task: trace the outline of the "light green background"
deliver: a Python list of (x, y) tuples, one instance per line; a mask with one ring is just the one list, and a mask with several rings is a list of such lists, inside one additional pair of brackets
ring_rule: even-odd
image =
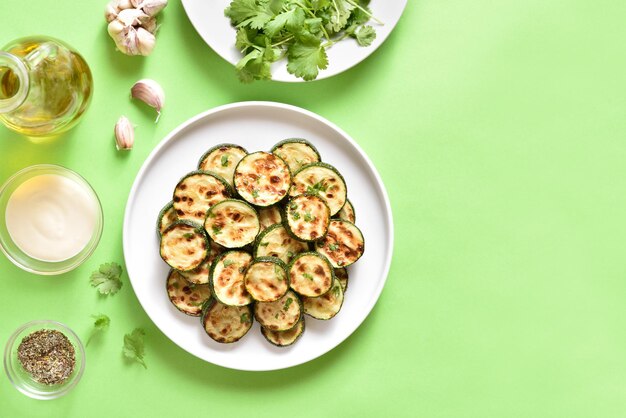
[[(61, 163), (83, 174), (97, 190), (104, 204), (106, 228), (98, 250), (83, 267), (61, 277), (41, 278), (24, 273), (4, 259), (0, 259), (0, 339), (3, 343), (15, 328), (28, 320), (50, 318), (65, 322), (86, 338), (93, 313), (107, 313), (112, 319), (111, 329), (88, 347), (88, 365), (81, 384), (69, 395), (53, 402), (33, 401), (14, 390), (6, 377), (0, 377), (0, 417), (196, 416), (427, 417), (624, 417), (626, 411), (626, 4), (623, 0), (429, 0), (411, 0), (398, 27), (381, 49), (359, 66), (329, 80), (306, 84), (263, 83), (240, 85), (231, 66), (211, 51), (194, 32), (177, 0), (165, 10), (155, 52), (148, 58), (129, 58), (115, 52), (101, 16), (105, 1), (1, 0), (0, 7), (0, 44), (29, 34), (44, 33), (66, 40), (82, 52), (93, 69), (96, 90), (91, 107), (79, 127), (54, 144), (36, 146), (0, 127), (0, 181), (19, 169), (35, 163)], [(237, 372), (204, 363), (173, 345), (148, 319), (124, 276), (124, 287), (116, 297), (100, 298), (88, 283), (89, 273), (104, 261), (123, 261), (121, 243), (123, 210), (133, 178), (151, 149), (173, 128), (195, 114), (215, 106), (242, 100), (274, 100), (301, 106), (332, 120), (354, 137), (376, 164), (388, 188), (396, 222), (395, 254), (388, 282), (376, 307), (361, 327), (343, 344), (325, 356), (300, 367), (269, 373)], [(168, 93), (164, 116), (155, 126), (152, 113), (127, 99), (130, 85), (142, 76), (157, 79)], [(147, 370), (124, 361), (121, 353), (122, 337), (137, 325), (147, 329)], [(136, 148), (127, 155), (114, 151), (112, 127), (122, 113), (138, 124)]]

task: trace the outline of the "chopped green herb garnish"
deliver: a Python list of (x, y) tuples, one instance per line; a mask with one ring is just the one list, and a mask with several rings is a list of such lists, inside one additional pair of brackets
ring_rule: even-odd
[(299, 207), (298, 206), (296, 202), (291, 202), (289, 206), (290, 209), (295, 210)]
[(243, 313), (241, 316), (240, 320), (242, 324), (247, 323), (250, 321), (249, 317), (247, 313)]
[(283, 308), (284, 311), (287, 311), (289, 307), (293, 302), (293, 300), (290, 296), (285, 302)]
[(328, 249), (331, 251), (335, 251), (338, 250), (339, 246), (338, 244), (333, 242), (328, 245)]
[(278, 319), (279, 315), (277, 312), (274, 317), (276, 318), (274, 319)]
[(312, 281), (313, 281), (313, 276), (307, 273), (303, 273), (303, 277), (304, 277)]
[(307, 193), (315, 195), (319, 195), (320, 192), (325, 192), (327, 191), (327, 187), (324, 182), (324, 180), (323, 180), (311, 186), (307, 186)]
[(182, 236), (186, 239), (192, 239), (194, 236), (194, 234), (192, 233), (186, 233)]
[[(252, 192), (252, 197), (256, 199), (257, 198), (259, 197), (259, 193), (257, 189), (253, 189)], [(258, 180), (257, 181), (258, 183)]]
[(315, 220), (316, 218), (310, 212), (306, 212), (304, 216), (304, 220), (307, 222), (311, 222)]
[(226, 260), (223, 261), (224, 268), (225, 267), (227, 267), (233, 264), (235, 264), (235, 261), (226, 259)]
[(294, 257), (296, 255), (293, 252), (289, 251), (287, 251), (287, 257), (290, 259)]
[(300, 214), (297, 212), (293, 212), (292, 214), (292, 218), (295, 220), (299, 220), (300, 218)]
[(340, 294), (340, 286), (336, 286), (332, 289), (333, 291), (333, 295), (334, 293), (335, 298), (338, 298)]
[(221, 233), (222, 227), (216, 226), (218, 225), (213, 225), (212, 228), (212, 230), (215, 235), (219, 235)]
[(221, 163), (222, 167), (227, 167), (229, 164), (229, 155), (227, 154), (223, 154), (221, 158)]
[(284, 281), (284, 272), (282, 268), (275, 264), (274, 267), (275, 273), (278, 279), (282, 281), (283, 279)]

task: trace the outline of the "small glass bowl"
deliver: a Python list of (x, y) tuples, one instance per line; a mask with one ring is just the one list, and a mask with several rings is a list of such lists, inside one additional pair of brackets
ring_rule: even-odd
[[(67, 272), (77, 267), (89, 258), (99, 243), (103, 229), (103, 215), (101, 203), (96, 193), (89, 183), (81, 176), (75, 172), (64, 167), (56, 165), (40, 164), (22, 169), (9, 178), (0, 189), (0, 248), (10, 261), (25, 271), (41, 275), (55, 275)], [(8, 202), (13, 192), (23, 183), (31, 178), (45, 174), (54, 174), (63, 176), (73, 181), (84, 188), (92, 198), (97, 208), (97, 218), (92, 237), (85, 247), (76, 255), (68, 259), (56, 262), (44, 261), (31, 257), (18, 247), (9, 234), (6, 224), (6, 211)]]
[[(68, 393), (80, 380), (83, 374), (85, 366), (85, 352), (84, 347), (79, 338), (72, 330), (63, 324), (55, 321), (47, 320), (37, 320), (25, 324), (16, 330), (9, 339), (6, 345), (4, 353), (4, 367), (9, 379), (16, 389), (29, 397), (42, 400), (48, 400), (58, 398)], [(17, 354), (17, 350), (20, 344), (25, 337), (34, 332), (42, 329), (55, 330), (62, 332), (69, 340), (75, 349), (75, 365), (74, 370), (66, 381), (57, 385), (48, 385), (42, 384), (34, 380), (28, 372), (24, 369), (19, 360)]]

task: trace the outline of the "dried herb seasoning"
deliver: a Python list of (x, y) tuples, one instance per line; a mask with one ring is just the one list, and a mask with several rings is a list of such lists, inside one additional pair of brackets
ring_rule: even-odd
[(75, 349), (65, 334), (57, 330), (43, 329), (34, 332), (25, 337), (21, 342), (17, 350), (18, 358), (21, 364), (34, 380), (45, 385), (54, 385), (63, 383), (69, 378), (74, 370), (76, 361), (75, 354)]

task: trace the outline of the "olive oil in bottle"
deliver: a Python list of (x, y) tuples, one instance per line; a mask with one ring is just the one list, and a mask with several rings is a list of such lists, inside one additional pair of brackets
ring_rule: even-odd
[(15, 40), (0, 50), (0, 120), (9, 128), (28, 137), (52, 137), (61, 134), (74, 126), (88, 107), (92, 93), (93, 85), (91, 71), (83, 58), (69, 46), (58, 40), (46, 37), (32, 37)]

